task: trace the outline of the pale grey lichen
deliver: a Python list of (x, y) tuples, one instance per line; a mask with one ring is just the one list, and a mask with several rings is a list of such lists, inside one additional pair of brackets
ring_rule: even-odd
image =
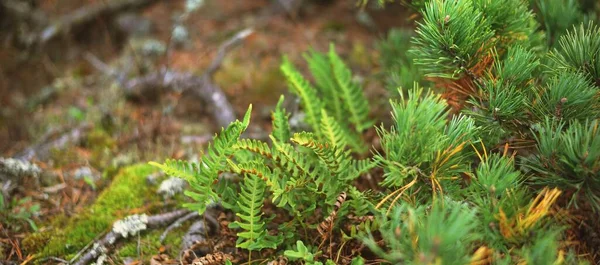
[(88, 177), (92, 177), (94, 176), (92, 171), (90, 167), (81, 167), (77, 169), (74, 171), (73, 176), (75, 179), (82, 179)]
[(132, 41), (132, 45), (135, 49), (135, 47), (139, 47), (144, 55), (153, 56), (161, 55), (165, 53), (166, 49), (166, 45), (162, 42), (158, 40), (154, 39), (142, 39), (144, 40), (140, 40)]
[(185, 6), (185, 11), (188, 12), (193, 12), (197, 10), (203, 6), (205, 2), (204, 0), (187, 0)]
[(117, 168), (118, 168), (129, 165), (134, 163), (134, 159), (132, 155), (130, 153), (126, 153), (124, 154), (120, 154), (113, 158), (111, 162), (112, 167)]
[(173, 29), (172, 34), (172, 38), (175, 43), (179, 44), (183, 43), (187, 41), (189, 37), (189, 35), (188, 31), (185, 26), (181, 25), (176, 25)]
[(103, 265), (108, 257), (108, 256), (104, 253), (100, 255), (97, 259), (95, 263), (93, 263), (91, 264), (98, 265)]
[(126, 238), (130, 235), (133, 236), (146, 229), (147, 227), (148, 217), (145, 213), (141, 215), (132, 215), (118, 221), (113, 224), (113, 233), (117, 233)]
[(17, 178), (21, 177), (30, 176), (38, 177), (42, 170), (36, 165), (32, 163), (25, 161), (17, 159), (11, 158), (4, 158), (0, 157), (0, 175), (5, 175), (11, 178)]
[(163, 181), (162, 181), (157, 192), (162, 195), (166, 198), (170, 198), (179, 193), (183, 191), (187, 183), (186, 181), (180, 178), (176, 177), (171, 177), (167, 179)]
[(107, 249), (98, 243), (94, 243), (91, 250), (90, 249), (90, 254), (93, 256), (100, 256), (105, 254), (107, 250)]

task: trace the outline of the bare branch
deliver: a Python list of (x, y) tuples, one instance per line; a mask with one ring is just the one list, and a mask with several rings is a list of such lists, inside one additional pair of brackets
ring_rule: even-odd
[(192, 212), (180, 218), (167, 227), (163, 233), (161, 235), (159, 239), (159, 242), (162, 243), (165, 239), (169, 232), (178, 227), (179, 227), (185, 222), (189, 220), (199, 216), (198, 212)]
[(239, 32), (220, 46), (216, 56), (209, 67), (202, 76), (198, 76), (191, 73), (173, 71), (164, 68), (160, 71), (148, 74), (125, 82), (124, 89), (127, 94), (137, 96), (141, 96), (151, 90), (159, 88), (165, 88), (180, 91), (191, 91), (205, 102), (211, 105), (214, 118), (220, 126), (225, 127), (236, 119), (235, 113), (225, 94), (212, 80), (212, 76), (220, 67), (224, 58), (229, 51), (238, 45), (253, 32), (252, 29), (246, 29)]
[(82, 7), (52, 22), (41, 31), (38, 37), (39, 43), (44, 43), (62, 33), (68, 32), (71, 29), (76, 26), (88, 23), (100, 16), (114, 13), (129, 9), (139, 8), (150, 4), (158, 0), (114, 0), (110, 1), (99, 1), (95, 4)]
[[(91, 263), (95, 259), (104, 254), (109, 253), (116, 242), (124, 237), (121, 233), (117, 232), (113, 229), (101, 239), (93, 245), (94, 247), (81, 256), (82, 257), (73, 264), (76, 265), (83, 265)], [(184, 215), (189, 214), (189, 211), (185, 210), (177, 210), (172, 212), (150, 216), (148, 216), (145, 225), (150, 229), (160, 227), (171, 223), (179, 218)]]
[(69, 144), (74, 143), (80, 142), (86, 134), (88, 130), (92, 128), (91, 124), (83, 123), (64, 134), (54, 140), (49, 140), (47, 139), (22, 151), (13, 157), (22, 160), (29, 161), (35, 157), (39, 160), (45, 160), (49, 157), (51, 150), (56, 149), (62, 149)]

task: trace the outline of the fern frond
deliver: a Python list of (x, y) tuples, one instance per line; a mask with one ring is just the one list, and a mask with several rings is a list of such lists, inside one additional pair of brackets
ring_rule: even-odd
[(251, 139), (242, 139), (233, 145), (234, 149), (246, 150), (259, 154), (266, 158), (272, 158), (272, 153), (270, 148), (267, 143), (263, 142), (259, 140)]
[(348, 144), (348, 140), (341, 127), (332, 117), (328, 115), (326, 110), (322, 109), (321, 112), (321, 124), (320, 129), (322, 133), (325, 140), (335, 146), (339, 148), (344, 149)]
[(307, 123), (316, 131), (320, 123), (320, 112), (323, 105), (317, 94), (316, 90), (310, 84), (285, 56), (283, 62), (280, 68), (286, 78), (290, 90), (301, 98), (301, 102), (304, 108)]
[(348, 202), (352, 211), (354, 215), (359, 217), (367, 215), (374, 207), (371, 201), (369, 201), (364, 192), (359, 191), (356, 187), (350, 185), (348, 192), (350, 199)]
[(272, 131), (271, 135), (273, 135), (275, 139), (281, 142), (285, 142), (289, 141), (290, 137), (289, 115), (283, 107), (284, 97), (285, 96), (281, 95), (275, 109), (272, 113)]
[(342, 104), (339, 99), (337, 85), (333, 73), (332, 67), (328, 57), (324, 54), (312, 50), (303, 56), (308, 63), (308, 65), (311, 73), (315, 80), (317, 87), (324, 97), (323, 98), (325, 105), (324, 107), (328, 109), (337, 120), (343, 120), (345, 116)]
[(236, 149), (234, 146), (238, 141), (240, 136), (246, 129), (249, 124), (252, 105), (250, 105), (242, 121), (236, 120), (214, 137), (213, 144), (209, 145), (207, 152), (203, 156), (201, 161), (202, 167), (192, 165), (187, 163), (168, 161), (163, 164), (151, 163), (153, 165), (157, 166), (165, 171), (165, 173), (183, 177), (187, 180), (190, 185), (191, 191), (186, 191), (185, 194), (192, 198), (195, 202), (185, 206), (202, 214), (206, 210), (206, 206), (211, 203), (218, 201), (218, 194), (212, 189), (218, 177), (220, 172), (224, 171), (228, 166), (227, 160), (233, 155)]
[(167, 175), (172, 176), (178, 177), (184, 179), (188, 181), (192, 181), (197, 178), (200, 171), (200, 166), (196, 163), (185, 161), (172, 159), (168, 159), (162, 164), (153, 161), (149, 162), (149, 164), (159, 168)]
[(337, 84), (339, 93), (345, 106), (345, 111), (349, 112), (350, 115), (349, 120), (355, 127), (358, 132), (361, 132), (373, 125), (372, 121), (370, 121), (368, 117), (369, 111), (369, 105), (361, 87), (357, 83), (352, 80), (352, 73), (335, 51), (335, 47), (331, 43), (328, 55), (333, 69), (333, 75)]
[(228, 160), (230, 166), (233, 171), (234, 172), (241, 175), (246, 174), (251, 174), (256, 176), (266, 183), (268, 187), (273, 188), (271, 187), (277, 188), (276, 177), (272, 170), (267, 166), (265, 165), (264, 161), (260, 160), (256, 160), (246, 161), (238, 164), (232, 163), (234, 161)]
[(311, 164), (306, 158), (303, 154), (299, 153), (292, 145), (285, 143), (279, 143), (275, 141), (273, 143), (273, 147), (276, 152), (274, 154), (274, 159), (281, 168), (292, 176), (292, 178), (297, 178), (301, 177), (310, 176), (315, 173)]
[(240, 195), (238, 205), (240, 212), (236, 213), (240, 220), (234, 222), (235, 226), (241, 227), (242, 231), (237, 233), (238, 238), (236, 243), (236, 247), (252, 250), (257, 250), (267, 248), (271, 248), (275, 249), (279, 243), (277, 238), (268, 234), (266, 230), (265, 223), (262, 219), (263, 214), (262, 210), (264, 198), (265, 184), (257, 175), (251, 174), (246, 174), (244, 181), (241, 187)]
[(327, 167), (332, 175), (338, 175), (344, 171), (352, 168), (349, 167), (351, 160), (349, 151), (345, 151), (334, 145), (330, 143), (326, 143), (320, 142), (314, 138), (312, 134), (308, 133), (296, 133), (291, 140), (299, 145), (306, 147), (312, 150)]
[(356, 177), (357, 177), (363, 174), (376, 167), (378, 162), (374, 160), (369, 158), (370, 159), (353, 160), (351, 161), (351, 165), (354, 169), (357, 175)]

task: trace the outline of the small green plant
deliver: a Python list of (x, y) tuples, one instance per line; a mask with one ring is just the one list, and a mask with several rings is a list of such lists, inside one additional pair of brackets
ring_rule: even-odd
[[(289, 83), (290, 89), (302, 99), (308, 125), (312, 128), (313, 132), (291, 132), (288, 119), (289, 115), (282, 107), (284, 99), (282, 95), (273, 114), (273, 130), (270, 136), (270, 143), (252, 139), (239, 139), (250, 122), (251, 106), (243, 120), (234, 122), (217, 135), (200, 163), (196, 164), (183, 161), (168, 160), (162, 164), (151, 162), (168, 174), (185, 178), (190, 184), (191, 190), (185, 193), (195, 201), (186, 206), (202, 213), (208, 204), (218, 203), (235, 212), (239, 219), (230, 226), (238, 231), (237, 247), (251, 251), (259, 251), (266, 248), (276, 249), (297, 241), (297, 237), (290, 238), (283, 236), (309, 230), (316, 231), (316, 226), (326, 218), (326, 214), (339, 207), (337, 200), (340, 194), (350, 193), (352, 202), (350, 208), (345, 210), (362, 216), (368, 213), (370, 203), (363, 194), (352, 187), (353, 181), (376, 165), (371, 159), (362, 160), (354, 158), (352, 151), (359, 156), (366, 148), (360, 133), (370, 126), (371, 122), (368, 118), (368, 105), (361, 88), (353, 80), (349, 69), (336, 54), (332, 46), (327, 55), (312, 51), (306, 57), (318, 85), (318, 89), (311, 85), (285, 57), (281, 68)], [(263, 216), (264, 200), (270, 201), (278, 210), (293, 218), (289, 221), (276, 220), (271, 216)], [(268, 231), (264, 222), (279, 222), (279, 231)], [(232, 179), (224, 179), (219, 177), (222, 172), (230, 172), (239, 177)], [(321, 102), (320, 94), (340, 95), (336, 99), (328, 98)], [(303, 240), (311, 240), (307, 233)], [(318, 215), (319, 219), (307, 217)], [(346, 120), (345, 112), (349, 114)]]
[(25, 224), (34, 231), (38, 230), (37, 226), (34, 220), (40, 209), (40, 205), (36, 203), (31, 203), (31, 197), (26, 197), (18, 200), (14, 198), (8, 204), (5, 202), (4, 195), (0, 192), (0, 216), (6, 226), (12, 228), (15, 232), (24, 229)]

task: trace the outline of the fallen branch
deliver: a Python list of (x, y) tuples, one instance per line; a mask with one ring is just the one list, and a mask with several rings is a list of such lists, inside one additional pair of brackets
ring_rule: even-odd
[(91, 124), (84, 123), (76, 127), (54, 140), (44, 139), (39, 143), (30, 147), (29, 147), (15, 155), (14, 158), (26, 161), (31, 161), (34, 157), (38, 160), (44, 161), (49, 157), (52, 150), (57, 149), (64, 149), (68, 144), (80, 142), (86, 134), (88, 130), (92, 128)]
[(117, 241), (130, 235), (135, 235), (140, 232), (148, 229), (152, 229), (169, 224), (187, 214), (190, 212), (186, 210), (178, 210), (172, 212), (150, 216), (142, 215), (137, 215), (129, 216), (122, 220), (117, 221), (113, 226), (113, 229), (101, 239), (97, 242), (95, 242), (93, 247), (79, 258), (74, 264), (77, 265), (82, 265), (91, 263), (95, 259), (104, 256), (110, 252)]
[(192, 212), (180, 218), (167, 227), (163, 233), (161, 235), (159, 239), (159, 242), (162, 243), (165, 239), (169, 232), (178, 227), (179, 227), (185, 222), (189, 220), (199, 216), (198, 212)]
[(52, 39), (61, 33), (65, 33), (69, 31), (74, 27), (89, 23), (100, 16), (120, 12), (124, 10), (143, 7), (158, 0), (113, 0), (111, 1), (99, 1), (92, 5), (82, 7), (70, 13), (59, 18), (44, 28), (39, 35), (37, 41), (40, 43), (44, 43)]
[(0, 0), (0, 6), (4, 9), (7, 14), (4, 15), (8, 16), (12, 16), (14, 19), (26, 21), (30, 21), (34, 23), (34, 27), (40, 25), (47, 23), (47, 19), (44, 13), (39, 10), (32, 8), (28, 3), (24, 1), (12, 0)]
[(185, 263), (184, 261), (191, 262), (194, 258), (203, 256), (212, 252), (212, 248), (207, 247), (211, 244), (208, 244), (206, 236), (216, 233), (219, 228), (219, 223), (213, 215), (216, 208), (212, 208), (204, 213), (203, 218), (194, 222), (190, 227), (182, 239), (182, 246), (180, 254), (180, 262)]
[(224, 92), (213, 82), (212, 77), (220, 67), (227, 53), (239, 44), (254, 31), (250, 29), (246, 29), (239, 32), (222, 44), (218, 49), (216, 56), (203, 75), (199, 76), (189, 73), (184, 73), (171, 70), (164, 68), (159, 71), (142, 76), (125, 82), (124, 89), (128, 95), (141, 96), (156, 88), (165, 88), (180, 91), (191, 91), (205, 102), (211, 105), (214, 118), (220, 126), (225, 127), (235, 120), (236, 115)]

